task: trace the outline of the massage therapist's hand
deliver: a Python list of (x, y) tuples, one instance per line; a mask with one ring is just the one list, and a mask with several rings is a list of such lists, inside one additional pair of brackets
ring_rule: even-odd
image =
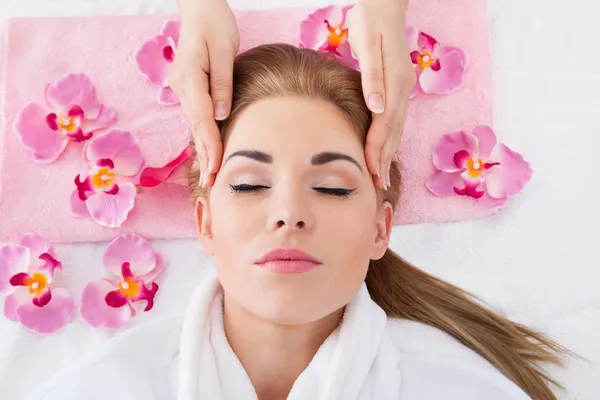
[(405, 24), (405, 15), (408, 0), (358, 0), (348, 15), (349, 41), (352, 49), (359, 62), (362, 75), (362, 81), (365, 100), (373, 114), (373, 122), (367, 135), (365, 155), (369, 170), (373, 175), (377, 175), (376, 184), (380, 187), (389, 187), (389, 172), (392, 160), (404, 128), (408, 105), (409, 95), (416, 82), (416, 75), (409, 54)]
[(239, 34), (236, 19), (226, 0), (179, 0), (181, 19), (181, 32), (174, 62), (170, 72), (169, 83), (179, 99), (184, 113), (191, 128), (202, 170), (201, 185), (213, 185), (215, 175), (221, 163), (223, 148), (220, 134), (215, 120), (225, 119), (229, 115), (232, 93), (233, 62), (239, 47)]

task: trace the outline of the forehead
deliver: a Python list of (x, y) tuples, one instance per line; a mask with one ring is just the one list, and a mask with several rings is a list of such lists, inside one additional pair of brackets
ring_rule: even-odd
[(274, 152), (279, 149), (293, 149), (297, 151), (310, 151), (314, 152), (324, 150), (353, 152), (362, 151), (360, 134), (340, 109), (329, 102), (316, 98), (309, 98), (292, 96), (268, 98), (258, 101), (250, 105), (240, 112), (230, 126), (224, 140), (226, 154), (241, 149), (254, 149)]

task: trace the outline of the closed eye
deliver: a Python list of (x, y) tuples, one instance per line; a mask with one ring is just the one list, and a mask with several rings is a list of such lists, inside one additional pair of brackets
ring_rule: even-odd
[(323, 194), (336, 196), (339, 197), (347, 197), (352, 194), (356, 191), (355, 189), (349, 190), (351, 189), (335, 188), (327, 188), (315, 187), (314, 190), (318, 192)]
[[(332, 188), (315, 187), (312, 189), (321, 194), (334, 196), (339, 197), (347, 197), (357, 191), (354, 189)], [(231, 190), (236, 193), (248, 193), (255, 192), (270, 188), (269, 186), (259, 185), (239, 184), (237, 185), (230, 185)]]
[(237, 184), (239, 185), (230, 185), (231, 190), (236, 193), (240, 193), (255, 192), (264, 189), (269, 189), (270, 187), (262, 185)]

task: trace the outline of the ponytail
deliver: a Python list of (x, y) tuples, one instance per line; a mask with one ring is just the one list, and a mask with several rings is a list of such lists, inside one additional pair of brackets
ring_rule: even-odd
[(511, 321), (489, 310), (476, 302), (482, 300), (451, 284), (443, 281), (416, 268), (405, 261), (392, 251), (388, 249), (381, 259), (371, 261), (366, 279), (366, 283), (372, 298), (386, 313), (390, 317), (402, 318), (423, 323), (440, 329), (451, 335), (486, 359), (532, 398), (536, 400), (557, 400), (548, 383), (564, 390), (562, 386), (541, 369), (538, 363), (548, 363), (563, 366), (563, 357), (571, 352), (542, 334), (520, 324)]

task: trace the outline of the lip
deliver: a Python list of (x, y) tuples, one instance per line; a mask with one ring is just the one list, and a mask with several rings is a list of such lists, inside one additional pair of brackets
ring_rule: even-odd
[(298, 249), (289, 249), (279, 248), (265, 253), (255, 264), (260, 267), (270, 270), (277, 273), (285, 273), (290, 274), (307, 272), (320, 266), (322, 262), (308, 253)]

